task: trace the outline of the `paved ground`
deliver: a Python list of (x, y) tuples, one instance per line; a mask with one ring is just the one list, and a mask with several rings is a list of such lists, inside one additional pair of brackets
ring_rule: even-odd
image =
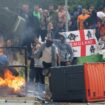
[(47, 103), (43, 103), (40, 101), (34, 98), (30, 97), (31, 98), (27, 97), (0, 97), (0, 105), (105, 105), (105, 102), (100, 102), (86, 103), (62, 103), (64, 102), (60, 103), (51, 102)]
[(44, 104), (40, 104), (43, 105), (105, 105), (105, 101), (104, 103), (99, 102), (101, 103), (54, 103)]

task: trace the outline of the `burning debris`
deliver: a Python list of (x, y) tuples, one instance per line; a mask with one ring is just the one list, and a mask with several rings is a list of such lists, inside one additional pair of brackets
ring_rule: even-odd
[[(3, 77), (0, 77), (0, 88), (2, 90), (2, 89), (5, 91), (5, 89), (7, 90), (8, 87), (9, 90), (11, 90), (12, 93), (11, 94), (16, 94), (19, 93), (21, 91), (21, 89), (25, 85), (25, 79), (19, 76), (14, 76), (12, 73), (12, 72), (7, 69), (7, 70), (6, 69)], [(4, 89), (3, 88), (4, 88)], [(7, 94), (8, 94), (8, 93)], [(2, 94), (1, 95), (2, 95)]]

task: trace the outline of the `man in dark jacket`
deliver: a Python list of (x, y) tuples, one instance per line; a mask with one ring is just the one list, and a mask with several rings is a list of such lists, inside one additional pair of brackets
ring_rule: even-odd
[(60, 64), (61, 66), (65, 66), (71, 64), (72, 61), (74, 57), (73, 51), (71, 46), (69, 46), (71, 45), (67, 43), (66, 40), (65, 36), (61, 35), (60, 36), (60, 40), (56, 41), (55, 42), (55, 43), (59, 50), (60, 56), (59, 54), (60, 58)]

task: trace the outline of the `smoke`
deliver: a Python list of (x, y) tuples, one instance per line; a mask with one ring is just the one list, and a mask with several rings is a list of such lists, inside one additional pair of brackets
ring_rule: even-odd
[(25, 87), (24, 90), (26, 91), (23, 91), (23, 95), (27, 96), (28, 97), (35, 97), (41, 100), (44, 100), (45, 96), (45, 85), (40, 83), (30, 82), (28, 82)]
[(20, 90), (16, 92), (13, 92), (13, 89), (8, 87), (0, 87), (0, 96), (3, 96), (1, 97), (6, 96), (6, 97), (9, 96), (26, 97), (34, 97), (40, 100), (44, 101), (45, 99), (45, 92), (46, 94), (45, 89), (45, 85), (40, 83), (31, 82), (27, 82), (29, 83), (26, 83), (26, 85), (22, 86)]
[(15, 96), (24, 97), (26, 95), (22, 93), (24, 93), (24, 85), (23, 88), (22, 86), (20, 90), (16, 92), (16, 90), (15, 92), (13, 88), (10, 88), (6, 86), (1, 86), (0, 89), (0, 96), (2, 97)]
[(11, 93), (11, 89), (7, 87), (0, 87), (0, 96), (3, 96), (1, 97), (5, 96), (4, 97), (6, 96), (10, 94)]

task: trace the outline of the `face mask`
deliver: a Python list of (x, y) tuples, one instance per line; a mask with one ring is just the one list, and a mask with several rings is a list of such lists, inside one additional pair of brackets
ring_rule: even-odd
[(52, 42), (50, 41), (46, 41), (46, 47), (51, 47), (52, 46)]

